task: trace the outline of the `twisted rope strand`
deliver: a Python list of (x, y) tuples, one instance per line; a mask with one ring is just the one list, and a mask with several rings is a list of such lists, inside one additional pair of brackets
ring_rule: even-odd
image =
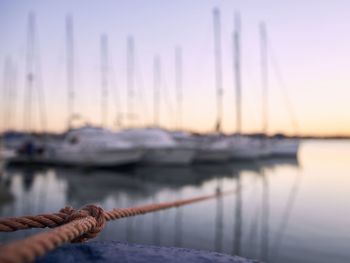
[(127, 208), (113, 209), (109, 211), (105, 211), (101, 208), (94, 205), (88, 205), (78, 210), (68, 207), (63, 208), (58, 213), (33, 216), (28, 216), (16, 218), (10, 218), (0, 219), (0, 231), (13, 231), (30, 228), (34, 228), (57, 227), (52, 230), (31, 236), (25, 239), (13, 242), (6, 245), (0, 246), (0, 262), (9, 263), (17, 263), (32, 262), (37, 258), (65, 243), (72, 242), (83, 242), (89, 239), (96, 237), (100, 231), (104, 228), (106, 221), (116, 220), (116, 219), (144, 214), (181, 206), (235, 193), (236, 190), (224, 192), (219, 191), (214, 194), (194, 198), (135, 207)]
[[(63, 224), (66, 222), (67, 217), (75, 211), (72, 207), (65, 207), (57, 213), (49, 214), (42, 214), (34, 216), (26, 216), (10, 218), (0, 218), (0, 232), (10, 232), (27, 229), (34, 228), (54, 228)], [(107, 221), (121, 218), (128, 217), (160, 210), (178, 206), (185, 205), (190, 203), (197, 202), (216, 197), (218, 194), (214, 194), (200, 197), (157, 204), (153, 204), (149, 205), (130, 208), (123, 208), (113, 209), (110, 211), (104, 211), (104, 215)], [(221, 193), (222, 195), (231, 194), (235, 191), (227, 191), (227, 192)]]
[(8, 263), (32, 262), (37, 258), (65, 243), (68, 243), (92, 230), (97, 224), (96, 218), (89, 216), (84, 218), (75, 220), (71, 222), (61, 226), (49, 231), (31, 236), (25, 239), (13, 242), (4, 246), (0, 247), (0, 262)]
[(43, 214), (35, 216), (25, 216), (13, 218), (0, 218), (0, 232), (11, 232), (31, 228), (44, 228), (46, 227), (53, 228), (61, 225), (65, 220), (68, 214), (60, 212), (59, 213), (47, 214)]

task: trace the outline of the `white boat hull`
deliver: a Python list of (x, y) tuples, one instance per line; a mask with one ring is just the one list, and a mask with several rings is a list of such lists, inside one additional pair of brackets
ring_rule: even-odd
[(295, 140), (280, 140), (272, 142), (270, 151), (272, 156), (291, 157), (296, 157), (298, 153), (299, 147), (299, 141)]
[(15, 154), (16, 155), (15, 151), (11, 149), (1, 148), (0, 149), (0, 174), (2, 169), (11, 158), (14, 158)]
[(16, 155), (15, 150), (3, 148), (0, 148), (0, 160), (6, 160), (12, 158)]
[(117, 166), (135, 163), (141, 160), (143, 153), (142, 149), (133, 148), (128, 149), (117, 149), (113, 150), (91, 151), (83, 152), (78, 154), (74, 152), (70, 153), (66, 152), (57, 153), (57, 156), (53, 157), (53, 160), (58, 163), (69, 165), (88, 166)]
[(68, 151), (60, 151), (60, 150), (49, 153), (43, 156), (33, 156), (35, 157), (20, 156), (16, 157), (11, 160), (14, 163), (36, 163), (47, 164), (66, 165), (70, 166), (93, 167), (111, 167), (124, 165), (136, 163), (140, 161), (143, 155), (144, 151), (140, 149), (134, 148), (136, 149), (122, 149), (106, 151), (88, 151), (84, 152)]
[(147, 149), (143, 159), (143, 163), (151, 164), (174, 165), (183, 165), (190, 164), (193, 160), (195, 156), (195, 149), (188, 148), (170, 147), (168, 148), (155, 148)]
[(268, 157), (270, 156), (270, 148), (268, 143), (264, 142), (260, 142), (260, 143), (249, 144), (233, 145), (232, 148), (231, 155), (231, 159), (245, 160), (249, 160)]

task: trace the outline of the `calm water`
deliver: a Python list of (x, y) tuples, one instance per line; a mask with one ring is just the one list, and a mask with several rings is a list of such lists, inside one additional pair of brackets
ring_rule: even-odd
[[(241, 185), (241, 191), (235, 195), (147, 215), (110, 222), (97, 239), (104, 240), (115, 240), (167, 246), (176, 246), (218, 251), (230, 254), (236, 254), (269, 262), (335, 262), (350, 262), (350, 141), (307, 141), (302, 144), (298, 160), (269, 160), (251, 163), (235, 163), (224, 165), (200, 165), (187, 168), (169, 168), (148, 167), (119, 171), (82, 171), (78, 169), (36, 168), (8, 168), (1, 181), (0, 200), (0, 216), (12, 216), (56, 211), (67, 204), (78, 207), (88, 203), (96, 203), (107, 209), (185, 198), (214, 192), (217, 187), (228, 190)], [(13, 239), (22, 238), (36, 231), (30, 230), (13, 233), (0, 233), (0, 242), (6, 242)]]

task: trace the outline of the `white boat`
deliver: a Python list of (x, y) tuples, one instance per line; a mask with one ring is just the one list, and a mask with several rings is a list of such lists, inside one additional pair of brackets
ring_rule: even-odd
[[(269, 139), (265, 137), (259, 138), (249, 138), (240, 136), (236, 136), (232, 138), (231, 137), (232, 149), (231, 155), (232, 159), (255, 159), (273, 156), (296, 156), (297, 154), (299, 142), (294, 140), (278, 139)], [(263, 114), (262, 118), (263, 122), (262, 133), (266, 135), (268, 132), (268, 109), (267, 105), (268, 85), (268, 80), (267, 45), (265, 24), (261, 24), (260, 30), (261, 44), (261, 63), (263, 98)], [(241, 88), (240, 47), (240, 25), (239, 16), (236, 19), (236, 27), (234, 36), (235, 64), (236, 94), (237, 100), (236, 107), (237, 117), (236, 115), (237, 127), (237, 133), (241, 135)]]
[[(235, 82), (236, 104), (235, 102), (236, 110), (236, 133), (239, 136), (234, 136), (228, 139), (231, 145), (231, 159), (248, 160), (256, 159), (268, 156), (269, 154), (269, 144), (265, 138), (250, 138), (239, 135), (242, 134), (242, 99), (241, 94), (242, 88), (241, 77), (241, 26), (239, 13), (235, 15), (235, 25), (233, 46), (234, 54), (234, 70)], [(264, 128), (264, 134), (266, 131), (265, 126)]]
[(16, 154), (14, 149), (9, 149), (2, 147), (0, 147), (0, 160), (4, 160), (14, 157), (15, 155)]
[(195, 149), (196, 153), (194, 159), (195, 163), (196, 162), (219, 163), (227, 161), (230, 159), (230, 145), (225, 138), (216, 135), (200, 136), (193, 136), (185, 132), (180, 132), (176, 131), (171, 133), (173, 137), (176, 141), (182, 145), (186, 145), (187, 147), (191, 147)]
[(195, 160), (197, 162), (216, 163), (219, 163), (227, 161), (230, 159), (230, 153), (228, 149), (215, 149), (211, 147), (205, 147), (205, 148), (198, 150), (196, 155)]
[[(104, 129), (88, 126), (84, 126), (84, 127), (72, 130), (68, 132), (62, 141), (49, 143), (39, 147), (35, 143), (25, 146), (23, 151), (10, 160), (16, 163), (38, 163), (64, 165), (91, 167), (108, 167), (124, 165), (138, 162), (142, 157), (143, 153), (142, 149), (136, 147), (130, 143), (122, 139), (116, 134)], [(26, 148), (31, 149), (29, 152)]]
[(0, 147), (0, 175), (3, 168), (10, 159), (14, 157), (16, 153), (15, 152), (13, 149), (9, 149), (2, 147)]
[(70, 131), (66, 136), (61, 145), (49, 152), (48, 158), (57, 163), (61, 164), (85, 166), (117, 166), (139, 162), (143, 155), (143, 150), (126, 141), (116, 134), (104, 129), (86, 126), (82, 128)]
[(270, 155), (270, 149), (268, 140), (262, 139), (256, 139), (245, 137), (233, 137), (235, 138), (231, 138), (231, 159), (246, 160), (262, 158), (267, 157)]
[(175, 141), (172, 137), (167, 131), (157, 128), (145, 128), (143, 129), (131, 129), (120, 132), (120, 135), (125, 139), (131, 142), (137, 146), (141, 147), (145, 150), (145, 154), (142, 160), (144, 163), (151, 164), (178, 165), (182, 165), (189, 164), (192, 162), (195, 155), (195, 149), (190, 146), (183, 145)]
[[(268, 128), (268, 107), (267, 103), (268, 91), (268, 48), (267, 33), (265, 24), (261, 22), (260, 29), (261, 46), (262, 76), (262, 84), (264, 96), (263, 97), (263, 131), (264, 134), (267, 134)], [(269, 148), (269, 152), (270, 156), (277, 156), (296, 157), (298, 152), (299, 146), (299, 140), (288, 139), (280, 138), (274, 139), (265, 139), (265, 145)], [(292, 125), (296, 125), (294, 120)]]
[(215, 138), (217, 139), (212, 139), (204, 141), (199, 144), (197, 148), (197, 152), (196, 154), (195, 161), (200, 162), (216, 163), (220, 162), (224, 162), (229, 160), (231, 155), (230, 150), (230, 146), (227, 141), (223, 138)]
[(16, 154), (16, 152), (14, 148), (10, 148), (5, 142), (5, 135), (4, 133), (0, 139), (0, 174), (2, 169), (3, 168), (9, 159), (13, 158)]
[(297, 156), (300, 143), (300, 141), (296, 139), (272, 139), (270, 142), (270, 153), (272, 156), (291, 157), (295, 157)]
[(223, 101), (223, 96), (222, 66), (221, 43), (221, 23), (220, 12), (218, 8), (214, 8), (213, 10), (214, 42), (214, 55), (215, 77), (215, 82), (217, 110), (216, 114), (215, 129), (216, 134), (214, 136), (210, 135), (205, 137), (199, 138), (195, 146), (196, 152), (195, 161), (200, 162), (221, 162), (229, 160), (229, 148), (225, 140), (220, 136), (222, 123)]

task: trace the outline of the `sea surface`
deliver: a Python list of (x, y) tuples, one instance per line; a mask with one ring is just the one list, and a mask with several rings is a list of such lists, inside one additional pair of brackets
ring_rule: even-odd
[[(237, 189), (236, 194), (151, 214), (109, 222), (103, 232), (98, 236), (97, 240), (116, 240), (142, 244), (183, 247), (215, 251), (243, 256), (268, 262), (294, 262), (341, 263), (350, 262), (350, 141), (343, 140), (335, 141), (303, 141), (297, 159), (269, 159), (251, 162), (234, 162), (221, 165), (211, 165), (207, 164), (184, 167), (134, 167), (116, 170), (87, 170), (51, 167), (6, 167), (0, 181), (0, 216), (7, 217), (31, 214), (54, 212), (67, 205), (77, 208), (90, 203), (96, 203), (107, 209), (133, 206), (193, 197), (213, 193), (218, 189), (225, 190)], [(42, 230), (27, 230), (13, 233), (0, 233), (0, 244), (22, 238)]]

